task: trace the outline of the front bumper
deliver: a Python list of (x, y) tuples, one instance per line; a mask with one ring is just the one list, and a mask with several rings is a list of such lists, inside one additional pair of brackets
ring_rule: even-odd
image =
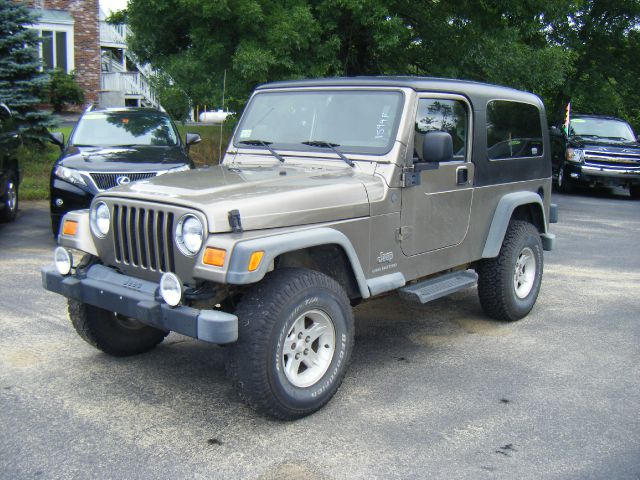
[(611, 186), (623, 186), (640, 185), (640, 171), (637, 169), (626, 169), (623, 167), (613, 167), (597, 166), (585, 164), (571, 164), (567, 163), (565, 169), (565, 178), (572, 182), (584, 184)]
[(53, 266), (42, 268), (42, 280), (44, 288), (69, 298), (133, 318), (147, 325), (167, 331), (173, 331), (194, 338), (216, 344), (225, 344), (235, 342), (238, 336), (238, 320), (237, 316), (216, 310), (201, 310), (185, 306), (171, 307), (162, 301), (157, 293), (158, 287), (157, 283), (120, 274), (114, 270), (102, 265), (93, 265), (80, 275), (61, 276)]

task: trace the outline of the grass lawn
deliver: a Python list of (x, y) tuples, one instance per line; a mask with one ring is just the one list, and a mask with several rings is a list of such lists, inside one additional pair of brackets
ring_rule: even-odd
[[(42, 148), (28, 147), (22, 146), (19, 152), (19, 160), (23, 173), (23, 179), (19, 189), (20, 200), (47, 200), (49, 196), (49, 179), (53, 164), (59, 156), (61, 150), (55, 145), (49, 144)], [(219, 151), (224, 154), (233, 130), (232, 125), (225, 125), (221, 131), (220, 126), (208, 125), (188, 126), (178, 125), (178, 129), (183, 140), (186, 132), (197, 133), (202, 137), (202, 143), (193, 146), (190, 150), (190, 155), (197, 166), (216, 164), (219, 162)], [(69, 137), (73, 127), (55, 128), (51, 131), (62, 132), (65, 136), (65, 142)]]

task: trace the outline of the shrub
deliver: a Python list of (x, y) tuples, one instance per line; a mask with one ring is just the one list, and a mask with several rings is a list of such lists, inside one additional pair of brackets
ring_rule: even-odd
[(56, 69), (52, 72), (49, 87), (49, 101), (53, 107), (54, 111), (58, 113), (63, 111), (65, 104), (72, 104), (79, 105), (84, 102), (84, 92), (77, 84), (74, 73), (68, 74), (61, 70)]

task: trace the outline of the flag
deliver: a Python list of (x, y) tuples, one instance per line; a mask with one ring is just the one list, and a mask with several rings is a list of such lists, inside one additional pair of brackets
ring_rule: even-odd
[(570, 119), (571, 109), (571, 105), (570, 101), (567, 105), (566, 109), (566, 113), (564, 125), (565, 134), (569, 136)]

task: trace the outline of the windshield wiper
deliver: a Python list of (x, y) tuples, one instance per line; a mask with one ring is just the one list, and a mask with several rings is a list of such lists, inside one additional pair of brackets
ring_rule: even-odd
[(346, 163), (350, 166), (354, 168), (354, 162), (348, 158), (343, 154), (335, 148), (341, 146), (338, 144), (332, 143), (325, 141), (318, 140), (314, 140), (310, 141), (301, 142), (302, 144), (315, 147), (325, 148), (329, 148), (335, 153)]
[(239, 141), (240, 144), (243, 144), (255, 146), (262, 146), (266, 148), (272, 155), (280, 161), (283, 162), (285, 161), (284, 157), (283, 157), (272, 148), (271, 145), (274, 142), (269, 142), (257, 139), (252, 139), (248, 140)]

